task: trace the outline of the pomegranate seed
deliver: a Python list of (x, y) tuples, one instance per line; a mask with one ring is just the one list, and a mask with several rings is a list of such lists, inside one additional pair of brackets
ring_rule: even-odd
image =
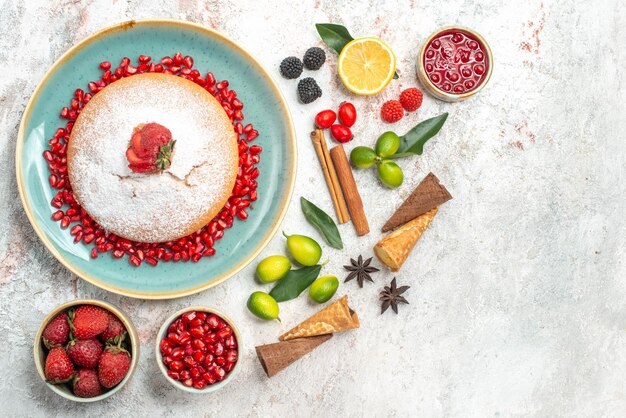
[(177, 372), (169, 369), (167, 373), (169, 377), (175, 380), (179, 380), (180, 378), (180, 374)]
[(141, 260), (137, 257), (135, 255), (131, 255), (129, 259), (129, 262), (133, 265), (137, 267), (141, 264)]
[(150, 61), (151, 61), (151, 57), (146, 55), (140, 55), (138, 58), (139, 62), (142, 63), (146, 63)]
[(196, 362), (192, 356), (187, 356), (183, 359), (183, 363), (189, 368), (191, 368), (195, 366), (196, 364)]
[(182, 382), (184, 386), (191, 387), (193, 384), (193, 380), (190, 378), (183, 380)]
[(104, 61), (99, 64), (99, 65), (101, 69), (105, 70), (109, 70), (111, 67), (111, 63), (108, 61)]
[(89, 82), (88, 85), (89, 90), (94, 93), (96, 93), (98, 91), (98, 87), (96, 83), (94, 82)]
[(180, 71), (180, 67), (178, 66), (172, 66), (169, 68), (169, 72), (170, 70), (172, 74), (176, 74)]
[(54, 212), (51, 217), (51, 219), (55, 221), (59, 221), (64, 218), (64, 212), (59, 210), (59, 211)]
[(180, 378), (183, 379), (189, 379), (191, 376), (190, 371), (185, 369), (180, 372)]
[(196, 379), (198, 380), (194, 380), (193, 387), (200, 390), (206, 387), (207, 383), (205, 380), (201, 379)]
[(178, 65), (182, 64), (183, 60), (183, 57), (181, 52), (176, 52), (173, 58), (173, 60), (176, 65)]
[(254, 140), (258, 135), (258, 131), (254, 130), (251, 130), (247, 135), (247, 140), (250, 141)]
[[(190, 332), (186, 331), (183, 331), (179, 333), (179, 342), (181, 345), (185, 345), (191, 341), (191, 336)], [(184, 328), (184, 324), (180, 324), (183, 326)]]
[(191, 56), (185, 56), (182, 62), (186, 67), (191, 68), (193, 67), (194, 60), (193, 59)]
[(202, 378), (206, 381), (208, 385), (211, 385), (215, 383), (216, 381), (215, 376), (214, 378), (213, 374), (207, 372), (202, 375)]
[(170, 370), (178, 372), (182, 371), (184, 368), (184, 364), (182, 361), (178, 360), (174, 361), (172, 361), (169, 366)]

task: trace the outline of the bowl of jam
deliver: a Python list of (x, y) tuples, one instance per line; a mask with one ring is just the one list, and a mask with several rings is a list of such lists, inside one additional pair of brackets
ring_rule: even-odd
[(421, 48), (417, 65), (417, 71), (418, 77), (427, 90), (436, 97), (444, 101), (453, 102), (463, 100), (479, 92), (488, 82), (492, 72), (493, 59), (490, 47), (481, 35), (470, 29), (458, 26), (448, 26), (438, 30), (428, 37)]

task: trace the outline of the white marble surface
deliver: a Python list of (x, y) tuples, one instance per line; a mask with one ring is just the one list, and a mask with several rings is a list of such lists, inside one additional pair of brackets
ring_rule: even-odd
[[(624, 416), (626, 409), (626, 241), (626, 168), (624, 131), (626, 13), (620, 0), (510, 2), (505, 0), (395, 1), (300, 1), (287, 5), (280, 1), (57, 1), (47, 2), (4, 0), (0, 9), (0, 224), (0, 336), (0, 416), (10, 416), (418, 416)], [(371, 144), (384, 127), (377, 114), (381, 104), (417, 82), (412, 68), (422, 39), (441, 25), (457, 23), (477, 29), (490, 41), (497, 62), (490, 85), (474, 99), (450, 105), (426, 97), (422, 109), (396, 125), (400, 133), (422, 119), (449, 110), (447, 126), (421, 157), (402, 161), (407, 181), (397, 192), (382, 189), (371, 172), (356, 173), (373, 232), (359, 239), (350, 225), (340, 227), (348, 249), (326, 253), (332, 258), (324, 272), (344, 275), (340, 266), (359, 253), (370, 254), (385, 218), (430, 170), (438, 175), (455, 197), (442, 208), (397, 279), (412, 286), (400, 314), (379, 316), (378, 292), (394, 275), (383, 272), (361, 290), (352, 282), (341, 286), (362, 319), (362, 329), (338, 336), (270, 381), (263, 375), (252, 346), (273, 341), (285, 329), (316, 310), (304, 297), (282, 306), (283, 324), (259, 322), (244, 309), (247, 295), (258, 287), (252, 280), (252, 266), (217, 288), (180, 300), (154, 302), (118, 297), (85, 283), (65, 270), (39, 243), (21, 207), (14, 178), (14, 145), (19, 121), (27, 100), (48, 67), (70, 46), (95, 31), (122, 20), (162, 17), (188, 20), (210, 26), (237, 40), (276, 75), (281, 58), (320, 44), (313, 23), (329, 21), (344, 23), (354, 35), (379, 35), (394, 48), (402, 76), (377, 97), (358, 99), (347, 94), (336, 77), (334, 53), (320, 72), (314, 73), (325, 95), (313, 105), (297, 105), (294, 82), (276, 77), (290, 104), (300, 140), (298, 183), (283, 229), (316, 235), (302, 217), (297, 198), (303, 194), (330, 210), (330, 202), (307, 135), (315, 111), (350, 98), (360, 111), (353, 144)], [(110, 400), (89, 406), (69, 403), (47, 389), (35, 372), (31, 353), (32, 339), (43, 316), (58, 303), (80, 297), (105, 299), (119, 305), (133, 317), (141, 335), (142, 350), (138, 371), (127, 387)], [(154, 359), (154, 336), (162, 321), (172, 312), (190, 304), (207, 304), (231, 313), (244, 335), (243, 370), (234, 383), (215, 395), (189, 396), (171, 388), (159, 374)], [(277, 235), (262, 256), (282, 252), (283, 239)]]

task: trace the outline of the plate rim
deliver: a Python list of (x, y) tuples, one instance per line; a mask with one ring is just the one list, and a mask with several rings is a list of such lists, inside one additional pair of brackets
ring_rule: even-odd
[[(143, 19), (126, 21), (100, 29), (75, 44), (60, 56), (46, 72), (33, 92), (23, 112), (16, 139), (15, 162), (16, 179), (21, 202), (28, 219), (35, 232), (48, 251), (69, 271), (95, 286), (113, 293), (133, 298), (157, 300), (179, 298), (195, 294), (215, 286), (234, 276), (256, 258), (277, 232), (286, 214), (294, 191), (297, 172), (297, 145), (295, 129), (290, 111), (282, 92), (266, 68), (245, 49), (230, 38), (208, 27), (196, 23), (173, 19)], [(279, 212), (273, 221), (273, 226), (261, 239), (254, 250), (244, 259), (224, 273), (202, 284), (185, 290), (162, 292), (150, 292), (131, 290), (114, 286), (106, 283), (79, 268), (71, 263), (57, 250), (39, 225), (25, 193), (21, 156), (24, 148), (26, 123), (30, 120), (33, 108), (43, 88), (47, 83), (49, 78), (70, 58), (76, 53), (106, 35), (134, 28), (138, 25), (147, 26), (170, 26), (198, 31), (225, 43), (250, 61), (257, 69), (279, 99), (279, 106), (287, 122), (287, 140), (293, 156), (291, 163), (288, 167), (289, 176), (287, 193), (279, 203)]]

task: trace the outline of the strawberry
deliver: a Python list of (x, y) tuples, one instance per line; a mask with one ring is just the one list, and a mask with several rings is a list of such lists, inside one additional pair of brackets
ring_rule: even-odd
[(75, 395), (82, 398), (90, 398), (102, 394), (103, 389), (99, 381), (97, 372), (92, 369), (79, 369), (73, 379), (73, 390)]
[(70, 327), (68, 321), (68, 316), (66, 312), (63, 312), (54, 317), (46, 326), (43, 332), (42, 337), (45, 346), (49, 349), (53, 348), (53, 347), (65, 345), (68, 341), (69, 337)]
[(172, 136), (170, 130), (160, 124), (154, 123), (148, 123), (135, 129), (126, 152), (126, 156), (129, 163), (129, 167), (133, 172), (142, 173), (153, 173), (162, 172), (170, 167), (176, 141), (172, 140)]
[(71, 340), (66, 349), (68, 355), (74, 364), (77, 366), (89, 369), (95, 368), (98, 364), (100, 356), (103, 350), (102, 345), (96, 338), (92, 338), (84, 340)]
[(124, 379), (130, 367), (131, 359), (129, 352), (121, 347), (124, 337), (119, 338), (115, 338), (117, 345), (108, 345), (105, 349), (100, 359), (98, 366), (98, 377), (100, 382), (103, 387), (110, 388), (116, 385)]
[(90, 305), (82, 305), (74, 311), (70, 310), (69, 316), (70, 320), (70, 327), (75, 338), (80, 339), (88, 339), (96, 336), (105, 331), (108, 326), (109, 316), (107, 311), (96, 306)]
[(115, 337), (122, 337), (127, 331), (125, 327), (121, 321), (113, 314), (109, 313), (109, 320), (107, 329), (103, 332), (100, 336), (101, 341), (106, 342), (104, 343), (114, 340)]
[(63, 347), (55, 347), (50, 350), (46, 358), (44, 372), (46, 380), (50, 383), (55, 384), (63, 383), (71, 380), (75, 372), (74, 366)]

